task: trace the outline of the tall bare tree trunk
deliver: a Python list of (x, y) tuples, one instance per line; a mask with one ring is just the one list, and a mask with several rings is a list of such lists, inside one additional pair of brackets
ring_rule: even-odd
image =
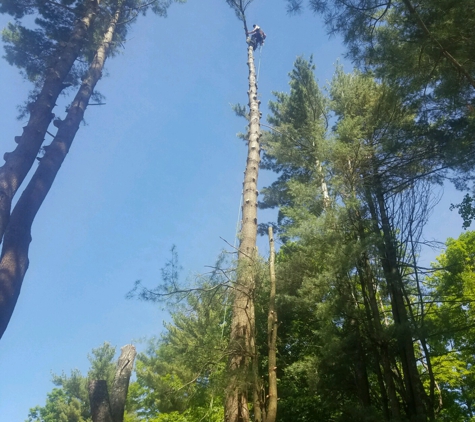
[(257, 184), (260, 159), (260, 117), (255, 68), (252, 46), (248, 46), (249, 88), (248, 92), (250, 112), (248, 134), (248, 154), (243, 186), (242, 224), (240, 236), (240, 243), (238, 255), (238, 273), (234, 294), (233, 313), (231, 325), (230, 356), (228, 365), (230, 374), (225, 405), (225, 422), (248, 422), (250, 418), (248, 407), (248, 396), (249, 386), (254, 382), (250, 373), (256, 358), (254, 297), (255, 279), (257, 223)]
[(59, 43), (55, 62), (46, 70), (43, 86), (35, 101), (29, 105), (30, 116), (28, 123), (23, 129), (23, 135), (15, 137), (15, 142), (18, 144), (14, 151), (4, 154), (5, 163), (0, 169), (0, 243), (2, 239), (9, 221), (12, 202), (14, 196), (32, 166), (44, 140), (48, 128), (54, 116), (52, 112), (58, 97), (66, 85), (64, 83), (75, 61), (79, 56), (86, 41), (89, 29), (95, 17), (100, 1), (96, 0), (89, 0), (83, 17), (76, 22), (67, 43)]
[(269, 264), (270, 280), (270, 295), (268, 317), (268, 384), (269, 382), (266, 418), (266, 422), (275, 422), (277, 414), (277, 378), (276, 374), (277, 364), (276, 356), (277, 342), (277, 334), (278, 322), (275, 302), (276, 294), (275, 258), (275, 252), (273, 231), (272, 226), (269, 226), (268, 231), (270, 250)]
[(0, 339), (8, 324), (19, 296), (23, 280), (29, 264), (28, 253), (31, 236), (31, 229), (33, 221), (41, 205), (50, 189), (75, 137), (96, 84), (101, 77), (105, 61), (115, 32), (115, 27), (120, 17), (123, 2), (121, 0), (114, 15), (85, 77), (70, 107), (66, 117), (62, 122), (52, 143), (45, 148), (46, 152), (33, 176), (20, 197), (11, 214), (10, 220), (5, 232), (2, 252), (0, 258)]

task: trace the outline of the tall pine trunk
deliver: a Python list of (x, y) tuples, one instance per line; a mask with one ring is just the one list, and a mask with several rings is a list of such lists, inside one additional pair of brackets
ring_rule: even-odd
[[(18, 144), (14, 151), (4, 154), (5, 163), (0, 169), (0, 243), (9, 221), (12, 202), (14, 195), (30, 170), (43, 143), (48, 128), (54, 116), (52, 111), (60, 94), (65, 87), (64, 83), (75, 61), (79, 57), (87, 39), (88, 32), (97, 12), (100, 0), (88, 0), (86, 9), (82, 18), (77, 20), (73, 28), (68, 42), (59, 43), (54, 63), (47, 68), (42, 88), (35, 101), (28, 106), (30, 114), (28, 123), (23, 129), (22, 135), (15, 137), (15, 142)], [(0, 305), (2, 300), (0, 296)]]
[(277, 365), (276, 353), (277, 349), (277, 333), (278, 323), (275, 300), (276, 296), (275, 256), (274, 238), (273, 233), (273, 228), (269, 226), (268, 231), (270, 251), (269, 263), (270, 283), (270, 292), (268, 318), (268, 385), (269, 383), (266, 416), (265, 422), (275, 422), (277, 414), (277, 404), (278, 400), (277, 393), (277, 373), (276, 375)]
[(31, 229), (33, 221), (41, 205), (50, 189), (59, 170), (71, 146), (97, 82), (101, 78), (104, 65), (115, 31), (116, 26), (120, 18), (123, 1), (120, 0), (114, 15), (85, 77), (70, 107), (66, 117), (61, 123), (53, 142), (45, 148), (45, 154), (41, 159), (38, 167), (29, 183), (20, 197), (11, 214), (10, 220), (5, 232), (2, 251), (0, 258), (0, 339), (8, 324), (19, 296), (23, 280), (29, 264), (28, 253), (31, 240)]
[(229, 370), (230, 374), (226, 396), (225, 409), (225, 422), (246, 422), (250, 420), (248, 401), (248, 392), (254, 381), (251, 373), (252, 367), (256, 365), (255, 324), (254, 297), (255, 279), (257, 224), (257, 184), (260, 159), (260, 121), (259, 102), (257, 96), (257, 87), (256, 76), (252, 46), (248, 46), (249, 89), (248, 93), (250, 112), (249, 116), (247, 161), (243, 186), (242, 226), (240, 234), (240, 243), (238, 255), (238, 271), (236, 285), (234, 292), (233, 314), (231, 324)]

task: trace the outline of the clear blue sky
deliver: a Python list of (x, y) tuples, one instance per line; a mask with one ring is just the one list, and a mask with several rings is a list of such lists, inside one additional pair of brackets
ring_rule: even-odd
[[(51, 390), (51, 374), (76, 368), (87, 371), (87, 354), (106, 340), (118, 346), (157, 334), (161, 331), (166, 314), (151, 304), (125, 300), (125, 296), (138, 278), (151, 287), (159, 280), (159, 270), (170, 256), (169, 250), (173, 244), (177, 245), (184, 278), (203, 272), (226, 246), (220, 236), (233, 243), (246, 153), (245, 143), (234, 136), (244, 129), (245, 122), (235, 117), (229, 103), (246, 103), (247, 79), (246, 48), (242, 26), (224, 0), (189, 0), (189, 4), (172, 6), (166, 19), (151, 15), (140, 19), (131, 31), (123, 53), (107, 63), (108, 74), (97, 87), (106, 97), (106, 106), (89, 108), (86, 115), (87, 125), (81, 128), (52, 189), (34, 223), (29, 268), (15, 312), (0, 345), (0, 421), (19, 422), (26, 420), (29, 408), (44, 403), (47, 392)], [(263, 106), (272, 98), (271, 91), (287, 91), (288, 74), (297, 55), (314, 56), (317, 76), (322, 84), (331, 78), (337, 59), (343, 61), (348, 72), (352, 67), (342, 59), (344, 49), (337, 38), (329, 39), (320, 19), (309, 12), (293, 17), (286, 16), (284, 0), (255, 0), (248, 13), (249, 24), (257, 23), (268, 33), (260, 68), (259, 90)], [(25, 100), (29, 86), (4, 60), (0, 65), (0, 114), (2, 129), (0, 152), (14, 149), (13, 137), (21, 133), (22, 122), (16, 120), (16, 106)], [(428, 237), (444, 241), (447, 236), (458, 237), (462, 224), (456, 213), (448, 211), (448, 204), (461, 196), (447, 187), (444, 199), (435, 211), (427, 231)], [(260, 187), (267, 185), (272, 176), (264, 173), (260, 179)], [(58, 107), (57, 115), (64, 118), (64, 107)], [(2, 27), (9, 20), (5, 17), (0, 17)], [(259, 251), (266, 253), (265, 241)]]

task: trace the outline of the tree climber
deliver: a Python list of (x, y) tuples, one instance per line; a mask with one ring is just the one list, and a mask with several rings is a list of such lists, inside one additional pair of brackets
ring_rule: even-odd
[(266, 38), (266, 34), (264, 32), (258, 25), (254, 24), (253, 26), (253, 30), (249, 32), (248, 30), (247, 35), (251, 35), (251, 46), (252, 44), (254, 50), (256, 50), (257, 49), (259, 45), (263, 45)]

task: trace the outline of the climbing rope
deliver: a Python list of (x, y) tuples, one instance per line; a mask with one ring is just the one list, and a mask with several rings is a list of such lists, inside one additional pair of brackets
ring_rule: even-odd
[(238, 239), (238, 235), (240, 231), (240, 224), (242, 208), (243, 198), (243, 192), (242, 190), (240, 198), (240, 202), (238, 212), (236, 226), (236, 231), (234, 241), (234, 245), (233, 245), (236, 250), (237, 246), (236, 244)]
[(258, 83), (259, 79), (260, 68), (261, 60), (263, 45), (262, 43), (260, 46), (260, 48), (259, 59), (257, 75), (256, 79), (256, 83)]
[[(234, 249), (237, 249), (238, 233), (239, 235), (240, 229), (240, 224), (242, 208), (243, 200), (243, 192), (242, 192), (240, 197), (240, 201), (237, 218), (236, 227), (236, 231), (234, 241)], [(222, 333), (221, 337), (224, 337), (224, 330), (226, 322), (227, 307), (228, 305), (227, 301), (227, 297), (225, 303), (223, 321), (221, 325), (222, 327)]]

